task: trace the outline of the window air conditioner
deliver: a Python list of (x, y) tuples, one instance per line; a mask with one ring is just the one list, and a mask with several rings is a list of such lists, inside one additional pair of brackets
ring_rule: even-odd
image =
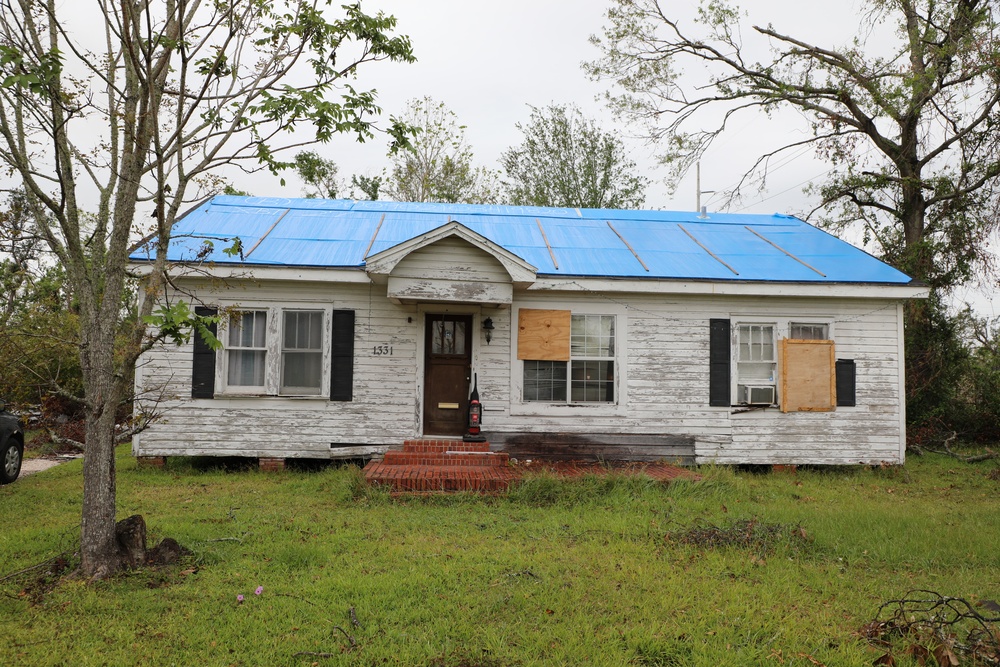
[(775, 387), (771, 385), (739, 385), (739, 391), (738, 402), (743, 404), (756, 405), (771, 405), (775, 403)]

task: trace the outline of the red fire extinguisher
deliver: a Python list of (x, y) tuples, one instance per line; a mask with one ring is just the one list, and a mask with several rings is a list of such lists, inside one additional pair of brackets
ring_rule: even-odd
[(485, 437), (481, 434), (482, 414), (482, 406), (479, 399), (477, 375), (474, 375), (474, 386), (471, 393), (469, 403), (468, 432), (462, 439), (467, 442), (485, 442)]

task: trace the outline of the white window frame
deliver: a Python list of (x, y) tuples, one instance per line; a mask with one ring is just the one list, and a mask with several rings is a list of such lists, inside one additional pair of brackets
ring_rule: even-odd
[[(617, 416), (626, 414), (627, 360), (628, 356), (627, 339), (627, 318), (624, 308), (619, 306), (610, 307), (606, 305), (574, 304), (563, 309), (571, 311), (571, 315), (600, 315), (614, 317), (614, 354), (610, 357), (572, 357), (566, 362), (567, 384), (567, 400), (554, 402), (542, 401), (525, 401), (523, 384), (524, 378), (523, 360), (517, 358), (516, 324), (512, 327), (515, 335), (510, 351), (511, 385), (511, 414), (517, 416), (568, 416), (597, 415)], [(572, 363), (574, 359), (578, 361), (594, 360), (614, 362), (613, 392), (614, 400), (609, 402), (572, 401)], [(512, 322), (517, 323), (520, 308), (535, 309), (552, 309), (556, 307), (550, 302), (530, 302), (512, 308)]]
[[(271, 314), (267, 309), (255, 308), (241, 308), (229, 311), (219, 324), (224, 333), (218, 338), (223, 344), (224, 370), (225, 385), (229, 393), (258, 395), (264, 392), (267, 382), (267, 369), (271, 355), (267, 345), (267, 330), (271, 323)], [(264, 352), (264, 374), (262, 385), (253, 385), (230, 384), (229, 379), (232, 353), (241, 351)], [(259, 312), (264, 315), (264, 347), (254, 346), (233, 345), (230, 340), (230, 320), (235, 316)]]
[[(295, 302), (274, 303), (255, 301), (224, 304), (220, 304), (221, 313), (219, 339), (223, 344), (223, 349), (216, 356), (216, 378), (217, 396), (244, 397), (264, 397), (329, 400), (333, 304), (325, 303)], [(290, 391), (283, 391), (281, 386), (284, 354), (283, 327), (284, 312), (322, 311), (321, 373), (319, 393), (305, 393)], [(263, 386), (248, 387), (228, 384), (229, 365), (228, 330), (229, 316), (235, 312), (262, 311), (266, 313), (265, 377)]]
[[(778, 349), (780, 339), (789, 338), (793, 326), (809, 326), (824, 327), (828, 340), (835, 340), (834, 324), (831, 317), (801, 316), (762, 318), (758, 316), (731, 316), (731, 327), (731, 405), (740, 405), (740, 387), (745, 386), (775, 386), (775, 402), (771, 405), (780, 405), (781, 398), (778, 394), (779, 380), (783, 371), (780, 367)], [(773, 341), (773, 373), (769, 379), (749, 378), (741, 380), (739, 367), (740, 361), (740, 330), (741, 326), (773, 326)]]
[[(324, 336), (323, 331), (325, 320), (325, 315), (322, 309), (290, 308), (285, 308), (280, 311), (281, 321), (279, 325), (280, 331), (279, 388), (279, 395), (300, 395), (318, 396), (323, 394), (323, 368), (324, 348), (330, 345), (329, 336)], [(286, 319), (289, 314), (319, 314), (321, 319), (319, 328), (320, 338), (318, 346), (305, 348), (289, 347), (289, 343), (286, 337)], [(286, 376), (287, 360), (291, 357), (302, 355), (310, 355), (315, 356), (319, 354), (320, 374), (317, 387), (299, 386), (290, 386), (286, 384)]]

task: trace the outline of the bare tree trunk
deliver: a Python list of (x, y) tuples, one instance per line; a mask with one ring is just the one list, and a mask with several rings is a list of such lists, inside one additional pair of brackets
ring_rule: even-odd
[(100, 309), (83, 307), (81, 359), (87, 392), (86, 409), (86, 446), (84, 458), (84, 486), (81, 531), (81, 573), (91, 579), (104, 579), (120, 570), (119, 553), (116, 540), (116, 481), (114, 441), (115, 414), (118, 401), (118, 388), (114, 373), (114, 326), (100, 322)]

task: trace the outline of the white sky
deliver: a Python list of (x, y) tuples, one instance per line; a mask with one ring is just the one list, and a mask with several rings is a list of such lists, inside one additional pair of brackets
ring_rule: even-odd
[[(466, 128), (466, 137), (478, 164), (496, 170), (500, 154), (523, 138), (515, 124), (527, 122), (531, 105), (543, 107), (551, 103), (575, 103), (607, 129), (634, 135), (634, 129), (617, 125), (598, 97), (607, 89), (605, 83), (589, 81), (580, 65), (601, 55), (588, 41), (590, 35), (600, 33), (608, 4), (602, 0), (509, 0), (500, 3), (475, 0), (366, 0), (363, 6), (369, 13), (379, 9), (398, 18), (398, 32), (411, 36), (417, 64), (377, 63), (360, 72), (359, 85), (378, 89), (378, 98), (387, 115), (404, 111), (408, 100), (428, 95), (450, 108)], [(736, 131), (720, 140), (702, 163), (702, 190), (721, 190), (736, 183), (744, 167), (763, 150), (759, 137), (768, 132), (778, 140), (776, 122), (748, 117), (736, 123)], [(745, 199), (739, 210), (758, 213), (797, 212), (808, 208), (800, 189), (810, 177), (819, 176), (827, 169), (807, 152), (775, 171), (767, 192)], [(830, 21), (843, 7), (832, 8), (826, 3), (779, 0), (749, 0), (743, 4), (752, 8), (751, 21), (766, 24), (779, 15), (790, 30), (811, 32), (819, 24), (829, 36)], [(696, 191), (693, 173), (672, 196), (662, 184), (664, 174), (657, 170), (651, 148), (639, 140), (628, 139), (633, 157), (654, 181), (647, 193), (646, 208), (695, 209)], [(387, 163), (384, 141), (359, 145), (344, 137), (318, 150), (338, 163), (343, 178), (353, 173), (378, 173)], [(690, 13), (693, 2), (664, 1), (664, 6)], [(288, 184), (280, 194), (288, 196), (300, 194), (300, 185), (287, 178)], [(710, 194), (701, 201), (713, 209)]]

